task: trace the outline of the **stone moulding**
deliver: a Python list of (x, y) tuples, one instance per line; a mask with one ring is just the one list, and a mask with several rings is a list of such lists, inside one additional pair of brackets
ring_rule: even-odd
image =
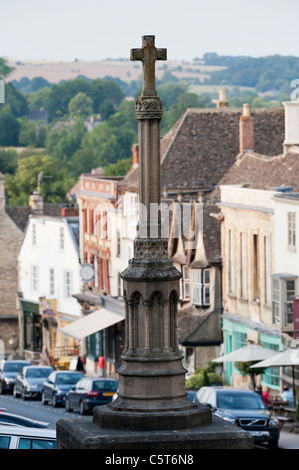
[(147, 96), (140, 96), (136, 102), (135, 107), (135, 114), (137, 120), (150, 119), (162, 119), (163, 113), (163, 107), (162, 102), (158, 96), (149, 97)]

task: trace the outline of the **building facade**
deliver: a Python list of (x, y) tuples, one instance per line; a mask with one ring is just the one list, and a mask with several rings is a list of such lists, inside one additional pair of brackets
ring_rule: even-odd
[(43, 346), (46, 350), (48, 358), (53, 365), (63, 365), (63, 361), (68, 363), (75, 350), (75, 354), (79, 353), (79, 345), (60, 333), (60, 328), (80, 317), (82, 310), (72, 295), (81, 289), (79, 254), (79, 224), (78, 209), (68, 208), (63, 208), (60, 217), (47, 216), (43, 214), (34, 214), (30, 215), (23, 242), (18, 256), (19, 276), (19, 325), (20, 349), (25, 356), (34, 360), (40, 357)]

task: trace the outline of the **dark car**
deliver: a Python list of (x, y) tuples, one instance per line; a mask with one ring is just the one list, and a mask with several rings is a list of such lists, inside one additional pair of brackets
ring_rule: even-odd
[(28, 398), (37, 398), (41, 397), (43, 383), (45, 380), (53, 370), (53, 368), (49, 366), (26, 366), (20, 371), (15, 380), (15, 384), (14, 386), (13, 393), (15, 397), (22, 396), (25, 401)]
[(75, 387), (68, 392), (66, 398), (65, 407), (67, 411), (79, 411), (82, 415), (91, 411), (96, 406), (108, 404), (112, 401), (113, 396), (118, 389), (118, 381), (114, 379), (102, 378), (89, 378), (85, 377), (77, 383)]
[(66, 393), (72, 388), (76, 385), (79, 380), (84, 377), (84, 373), (73, 371), (66, 370), (62, 371), (54, 371), (48, 376), (47, 380), (43, 383), (42, 390), (42, 403), (46, 405), (49, 401), (54, 407), (60, 404), (64, 404), (65, 402)]
[(40, 421), (31, 419), (24, 416), (14, 414), (3, 411), (0, 410), (0, 425), (8, 425), (21, 426), (28, 427), (41, 428), (45, 428), (49, 426), (49, 423), (47, 422)]
[(267, 443), (270, 448), (277, 448), (280, 433), (279, 422), (277, 418), (273, 416), (271, 409), (266, 408), (262, 399), (258, 394), (252, 391), (247, 391), (227, 388), (207, 387), (201, 387), (197, 393), (194, 402), (203, 404), (209, 406), (215, 415), (231, 423), (240, 427), (252, 435), (255, 443)]
[(4, 394), (7, 392), (12, 392), (15, 384), (15, 379), (17, 375), (24, 366), (31, 365), (30, 361), (18, 360), (9, 360), (0, 362), (0, 394)]

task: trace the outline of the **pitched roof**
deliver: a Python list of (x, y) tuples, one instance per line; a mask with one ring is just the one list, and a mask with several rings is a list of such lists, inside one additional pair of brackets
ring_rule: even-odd
[[(24, 232), (29, 218), (29, 216), (33, 214), (32, 208), (29, 206), (5, 206), (5, 210), (8, 216), (13, 220), (20, 230)], [(44, 203), (43, 207), (44, 209), (44, 215), (51, 216), (61, 216), (61, 208), (65, 207), (65, 203)]]
[(227, 173), (220, 179), (218, 187), (214, 190), (215, 197), (219, 196), (219, 187), (222, 185), (245, 185), (251, 188), (258, 189), (271, 189), (293, 187), (294, 190), (299, 191), (299, 185), (298, 177), (299, 173), (299, 147), (293, 146), (286, 154), (282, 154), (272, 157), (267, 156), (253, 152), (248, 152), (240, 155)]
[[(242, 109), (227, 108), (199, 109), (191, 108), (186, 111), (172, 128), (161, 140), (161, 187), (167, 190), (202, 189), (209, 189), (218, 182), (234, 163), (239, 151), (239, 120), (242, 114)], [(254, 119), (254, 129), (255, 151), (262, 154), (276, 155), (282, 152), (284, 137), (284, 108), (257, 108), (251, 110), (251, 115)], [(138, 189), (139, 185), (139, 177), (138, 164), (121, 181), (120, 186)]]

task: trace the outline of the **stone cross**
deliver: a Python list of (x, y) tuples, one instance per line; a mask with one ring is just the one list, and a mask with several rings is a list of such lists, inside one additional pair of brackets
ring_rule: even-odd
[(142, 49), (131, 49), (130, 59), (134, 61), (138, 60), (143, 62), (143, 96), (155, 96), (157, 93), (155, 89), (155, 62), (158, 60), (167, 60), (167, 49), (155, 48), (155, 36), (142, 36)]

